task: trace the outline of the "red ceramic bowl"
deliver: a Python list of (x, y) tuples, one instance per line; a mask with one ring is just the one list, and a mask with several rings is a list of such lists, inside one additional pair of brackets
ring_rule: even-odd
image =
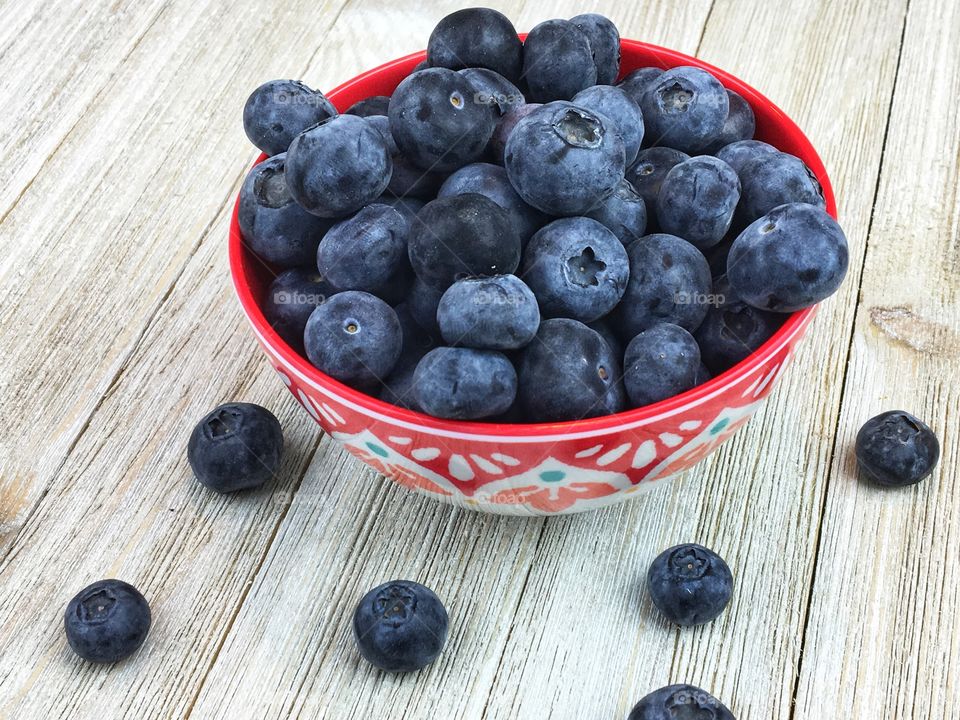
[[(244, 312), (269, 361), (285, 385), (322, 428), (368, 465), (404, 486), (457, 505), (491, 513), (539, 515), (578, 512), (593, 509), (634, 496), (657, 481), (682, 472), (712, 452), (750, 418), (778, 382), (815, 313), (814, 307), (791, 315), (773, 337), (743, 362), (699, 387), (656, 404), (610, 416), (563, 423), (518, 425), (441, 420), (400, 408), (358, 392), (321, 373), (282, 340), (266, 321), (260, 306), (273, 274), (244, 247), (237, 220), (237, 205), (231, 221), (229, 251), (232, 278)], [(691, 65), (705, 68), (751, 103), (757, 118), (757, 137), (803, 159), (822, 183), (829, 214), (837, 216), (832, 189), (820, 158), (798, 127), (768, 99), (738, 79), (693, 57), (638, 41), (623, 40), (622, 73), (641, 67)], [(422, 51), (383, 65), (336, 87), (327, 97), (341, 110), (371, 95), (389, 95), (425, 56)]]

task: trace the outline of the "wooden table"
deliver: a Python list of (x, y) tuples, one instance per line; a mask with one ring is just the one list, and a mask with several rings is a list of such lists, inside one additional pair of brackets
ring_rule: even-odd
[[(634, 502), (593, 514), (548, 520), (498, 518), (451, 509), (393, 486), (338, 449), (287, 395), (261, 356), (232, 295), (226, 261), (227, 214), (255, 153), (243, 136), (239, 114), (247, 94), (264, 79), (295, 76), (325, 89), (373, 65), (423, 47), (434, 23), (458, 2), (139, 0), (8, 0), (0, 5), (0, 418), (0, 718), (38, 718), (623, 718), (637, 698), (670, 681), (692, 682), (713, 690), (743, 719), (889, 718), (923, 720), (960, 717), (960, 494), (957, 481), (960, 374), (960, 177), (960, 4), (949, 0), (716, 0), (496, 2), (523, 30), (544, 19), (597, 9), (615, 19), (623, 34), (693, 53), (734, 73), (770, 96), (808, 132), (830, 171), (851, 246), (850, 274), (840, 292), (827, 302), (780, 389), (743, 432), (695, 470)], [(386, 677), (358, 659), (349, 628), (352, 609), (363, 591), (393, 576), (419, 579), (436, 589), (451, 610), (451, 637), (441, 661), (416, 676)], [(234, 398), (273, 407), (287, 430), (288, 449), (280, 479), (260, 492), (229, 499), (207, 492), (192, 479), (184, 454), (192, 425), (213, 405)], [(62, 632), (62, 609), (77, 589), (102, 576), (126, 578), (149, 597), (156, 623), (138, 655), (111, 668), (85, 664), (69, 651)], [(719, 622), (681, 632), (658, 619), (642, 589), (646, 566), (662, 548), (681, 541), (701, 541), (725, 555), (738, 578), (732, 605)], [(942, 435), (943, 457), (936, 475), (912, 490), (882, 491), (856, 481), (850, 445), (862, 421), (895, 406), (923, 416)]]

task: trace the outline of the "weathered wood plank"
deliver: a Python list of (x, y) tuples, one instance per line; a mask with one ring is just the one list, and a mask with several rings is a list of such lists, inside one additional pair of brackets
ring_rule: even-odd
[[(911, 1), (863, 280), (830, 484), (795, 718), (822, 718), (824, 706), (843, 718), (895, 717), (901, 720), (938, 720), (957, 717), (960, 700), (960, 579), (956, 521), (960, 514), (959, 455), (955, 438), (960, 427), (960, 282), (960, 233), (957, 188), (960, 177), (960, 122), (955, 111), (943, 111), (939, 99), (960, 93), (960, 52), (954, 40), (960, 29), (960, 8), (947, 0)], [(943, 457), (935, 475), (912, 489), (885, 491), (857, 480), (853, 444), (860, 425), (878, 412), (897, 408), (908, 410), (929, 422), (941, 438)]]

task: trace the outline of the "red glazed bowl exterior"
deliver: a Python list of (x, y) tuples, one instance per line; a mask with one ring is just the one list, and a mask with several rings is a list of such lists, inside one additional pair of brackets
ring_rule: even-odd
[[(779, 381), (814, 316), (816, 307), (793, 314), (772, 338), (743, 362), (693, 390), (653, 405), (609, 416), (565, 423), (518, 425), (447, 421), (399, 408), (349, 388), (315, 369), (275, 333), (266, 320), (259, 305), (274, 275), (244, 246), (237, 221), (238, 200), (230, 226), (229, 253), (232, 277), (243, 310), (266, 356), (288, 389), (320, 426), (354, 455), (400, 485), (464, 507), (497, 514), (540, 515), (580, 512), (597, 508), (637, 495), (658, 481), (682, 472), (716, 449), (752, 416)], [(829, 214), (837, 216), (833, 192), (821, 160), (799, 128), (769, 100), (738, 79), (693, 57), (637, 41), (623, 40), (622, 74), (643, 66), (699, 66), (712, 72), (724, 85), (745, 97), (754, 109), (757, 121), (756, 137), (803, 159), (822, 183)], [(425, 56), (423, 51), (391, 62), (352, 79), (327, 94), (340, 111), (372, 95), (389, 95)]]

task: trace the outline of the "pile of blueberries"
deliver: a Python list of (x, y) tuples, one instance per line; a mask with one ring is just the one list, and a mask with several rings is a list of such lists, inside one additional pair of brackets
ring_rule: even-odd
[[(367, 98), (340, 116), (322, 94), (294, 81), (272, 81), (254, 91), (243, 112), (247, 134), (270, 157), (251, 171), (241, 191), (240, 223), (246, 242), (278, 275), (263, 303), (275, 330), (325, 373), (396, 404), (446, 418), (522, 421), (567, 420), (612, 413), (677, 394), (738, 363), (773, 334), (786, 314), (816, 303), (836, 291), (848, 267), (845, 235), (825, 211), (821, 187), (803, 162), (755, 139), (750, 104), (698, 68), (641, 68), (612, 86), (619, 74), (620, 35), (609, 19), (593, 14), (540, 23), (522, 44), (509, 20), (492, 9), (468, 9), (445, 17), (431, 35), (425, 64), (403, 81), (392, 97)], [(417, 671), (436, 660), (448, 639), (448, 613), (437, 595), (416, 581), (396, 580), (373, 589), (359, 601), (352, 627), (361, 656), (391, 673)], [(226, 403), (198, 422), (188, 440), (187, 459), (199, 482), (225, 494), (262, 486), (279, 471), (284, 444), (281, 424), (269, 410), (249, 403)], [(67, 641), (78, 655), (93, 662), (117, 662), (140, 648), (152, 624), (150, 606), (136, 587), (112, 578), (91, 584), (71, 599), (64, 616)], [(668, 621), (685, 628), (711, 622), (724, 611), (732, 596), (733, 574), (720, 556), (699, 544), (670, 547), (653, 561), (646, 576), (648, 597)], [(863, 424), (855, 444), (861, 476), (884, 487), (909, 487), (931, 474), (939, 459), (940, 445), (932, 429), (910, 413), (889, 410)], [(653, 692), (637, 703), (628, 720), (697, 717), (735, 720), (729, 709), (707, 692), (691, 685), (673, 685)]]
[(277, 274), (263, 301), (264, 313), (277, 332), (323, 373), (388, 402), (440, 418), (502, 422), (557, 422), (611, 414), (680, 394), (741, 361), (772, 336), (789, 313), (808, 307), (836, 292), (848, 268), (845, 234), (827, 213), (820, 183), (803, 161), (754, 138), (755, 120), (750, 104), (703, 69), (641, 67), (614, 84), (620, 74), (620, 36), (612, 22), (596, 13), (540, 23), (522, 43), (509, 19), (493, 10), (474, 7), (444, 17), (430, 36), (426, 60), (387, 97), (370, 97), (339, 114), (322, 93), (290, 79), (267, 82), (252, 93), (242, 113), (246, 134), (269, 158), (252, 169), (241, 189), (239, 221), (245, 244)]

